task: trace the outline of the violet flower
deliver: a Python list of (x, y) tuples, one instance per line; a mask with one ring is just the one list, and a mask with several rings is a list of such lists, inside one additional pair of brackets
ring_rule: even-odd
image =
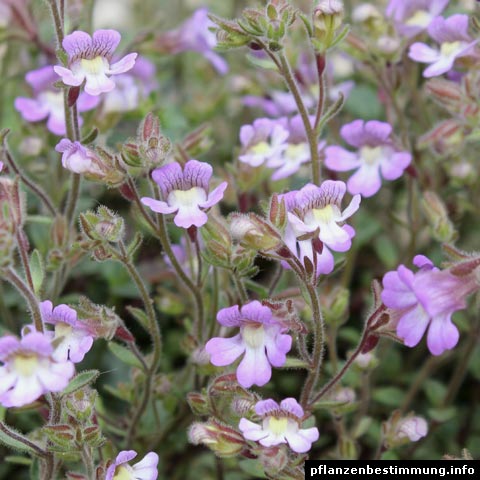
[(392, 18), (399, 33), (408, 37), (413, 37), (422, 31), (427, 29), (435, 17), (439, 16), (449, 3), (449, 0), (390, 0), (386, 9), (386, 15)]
[(75, 173), (85, 173), (95, 175), (102, 175), (103, 172), (99, 166), (99, 161), (94, 151), (82, 145), (79, 141), (72, 142), (68, 139), (62, 139), (55, 147), (55, 151), (62, 153), (62, 163), (63, 167)]
[[(346, 191), (346, 186), (344, 182), (327, 180), (322, 183), (320, 187), (312, 184), (308, 184), (298, 191), (292, 191), (282, 195), (287, 209), (288, 220), (284, 235), (284, 241), (292, 253), (303, 263), (306, 256), (314, 266), (317, 275), (332, 273), (334, 266), (334, 259), (330, 249), (339, 252), (345, 252), (351, 248), (351, 239), (355, 236), (355, 231), (350, 225), (344, 225), (345, 221), (358, 210), (361, 199), (360, 195), (355, 195), (346, 209), (341, 210), (341, 203)], [(312, 238), (304, 238), (310, 233)]]
[(395, 437), (399, 440), (407, 439), (408, 438), (411, 442), (415, 442), (426, 436), (428, 432), (428, 425), (425, 419), (421, 417), (417, 416), (409, 416), (402, 419), (396, 424), (394, 433)]
[(0, 368), (0, 404), (6, 407), (19, 407), (31, 403), (47, 392), (59, 392), (66, 387), (75, 370), (72, 361), (59, 361), (54, 356), (54, 350), (47, 335), (33, 331), (23, 336), (20, 340), (16, 337), (10, 335), (0, 338), (0, 362), (4, 363)]
[(396, 148), (391, 138), (392, 127), (388, 123), (371, 120), (366, 123), (362, 120), (356, 120), (341, 127), (340, 133), (343, 139), (352, 146), (358, 149), (355, 153), (338, 146), (330, 146), (325, 149), (325, 165), (330, 169), (336, 171), (345, 171), (357, 169), (347, 182), (348, 191), (352, 194), (360, 194), (365, 197), (369, 197), (378, 192), (381, 186), (381, 175), (387, 180), (394, 180), (400, 177), (411, 161), (411, 154)]
[(121, 36), (116, 30), (97, 30), (92, 36), (82, 31), (76, 31), (64, 37), (62, 45), (68, 56), (68, 68), (61, 66), (54, 66), (55, 72), (61, 77), (64, 84), (72, 86), (80, 86), (85, 81), (85, 91), (90, 94), (96, 96), (114, 89), (116, 84), (109, 76), (124, 73), (131, 69), (134, 65), (138, 53), (130, 53), (115, 63), (111, 63), (112, 56), (120, 41)]
[[(58, 76), (55, 74), (53, 66), (45, 66), (27, 73), (25, 78), (27, 82), (32, 88), (33, 94), (33, 98), (21, 97), (16, 98), (14, 104), (16, 109), (27, 122), (37, 122), (47, 119), (47, 129), (56, 135), (65, 135), (66, 129), (63, 92), (53, 86), (54, 82), (58, 80)], [(92, 96), (87, 93), (83, 92), (79, 95), (77, 102), (77, 107), (79, 112), (90, 110), (96, 107), (99, 102), (98, 98)], [(82, 120), (79, 116), (79, 124), (82, 125)]]
[(157, 467), (159, 459), (158, 455), (154, 452), (150, 452), (139, 462), (131, 466), (127, 463), (138, 455), (133, 449), (128, 451), (121, 451), (117, 456), (113, 464), (108, 467), (105, 477), (105, 480), (156, 480), (158, 476), (158, 471)]
[(456, 326), (452, 323), (451, 318), (453, 312), (466, 308), (466, 297), (478, 288), (474, 280), (469, 277), (456, 277), (447, 270), (441, 271), (433, 265), (429, 259), (422, 255), (417, 255), (412, 262), (420, 269), (416, 274), (401, 264), (396, 271), (388, 272), (383, 279), (383, 285), (382, 300), (386, 306), (398, 312), (399, 319), (396, 329), (398, 336), (403, 339), (405, 345), (412, 347), (416, 346), (428, 328), (427, 345), (432, 355), (440, 355), (446, 350), (451, 350), (459, 341), (459, 332)]
[(64, 304), (60, 304), (54, 308), (52, 302), (48, 300), (40, 303), (40, 309), (44, 323), (54, 325), (54, 332), (46, 332), (51, 335), (53, 339), (61, 339), (51, 356), (58, 361), (65, 361), (69, 360), (75, 363), (81, 362), (86, 354), (91, 348), (93, 344), (94, 336), (85, 324), (78, 320), (76, 311), (72, 308)]
[(304, 453), (310, 450), (312, 443), (319, 439), (319, 432), (317, 427), (313, 427), (305, 429), (300, 428), (304, 415), (304, 411), (297, 401), (293, 398), (288, 398), (281, 401), (280, 405), (272, 399), (263, 400), (258, 402), (255, 406), (255, 412), (262, 417), (262, 424), (259, 425), (244, 418), (240, 419), (239, 427), (243, 434), (246, 440), (257, 441), (263, 446), (269, 447), (285, 443), (287, 443), (294, 452), (299, 453)]
[(224, 366), (229, 365), (242, 355), (244, 355), (237, 369), (237, 379), (240, 385), (247, 388), (253, 385), (263, 386), (271, 379), (271, 366), (280, 367), (286, 363), (286, 353), (291, 350), (292, 339), (290, 335), (283, 334), (287, 329), (278, 318), (274, 317), (270, 309), (256, 300), (243, 305), (240, 309), (238, 305), (221, 309), (217, 315), (217, 322), (226, 327), (240, 327), (240, 332), (232, 338), (224, 338), (216, 337), (209, 340), (204, 348), (210, 355), (211, 363), (216, 366)]
[(194, 51), (200, 53), (209, 61), (219, 74), (223, 75), (228, 72), (228, 63), (213, 50), (217, 43), (216, 34), (209, 29), (216, 26), (208, 17), (208, 10), (205, 8), (200, 8), (195, 11), (190, 18), (189, 18), (177, 28), (161, 34), (156, 38), (156, 42), (161, 50), (173, 54), (189, 51)]
[(140, 201), (156, 212), (166, 214), (175, 213), (174, 222), (177, 226), (187, 229), (192, 226), (201, 227), (207, 222), (208, 218), (204, 211), (220, 201), (228, 184), (224, 181), (209, 193), (209, 185), (213, 169), (209, 164), (195, 160), (189, 160), (185, 165), (183, 170), (179, 163), (171, 163), (154, 170), (151, 177), (159, 185), (163, 198), (163, 202), (149, 197), (143, 197)]
[(468, 15), (455, 14), (446, 19), (442, 17), (438, 17), (433, 20), (428, 28), (428, 33), (433, 40), (439, 44), (438, 48), (432, 48), (424, 43), (416, 42), (410, 46), (409, 57), (415, 61), (430, 64), (423, 72), (423, 76), (428, 78), (440, 75), (451, 70), (454, 64), (456, 59), (474, 54), (473, 48), (480, 38), (473, 40), (468, 31), (468, 27), (469, 19)]

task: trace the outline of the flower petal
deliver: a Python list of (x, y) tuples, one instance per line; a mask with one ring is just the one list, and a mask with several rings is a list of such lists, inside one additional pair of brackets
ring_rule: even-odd
[(246, 348), (245, 355), (243, 359), (240, 363), (237, 369), (237, 379), (240, 385), (246, 388), (253, 386), (251, 385), (263, 386), (271, 379), (271, 367), (266, 355), (263, 345), (258, 348)]
[(253, 441), (257, 441), (263, 438), (269, 434), (263, 430), (261, 426), (253, 422), (252, 422), (245, 418), (242, 418), (239, 423), (239, 427), (245, 439)]
[(222, 182), (222, 183), (209, 193), (208, 197), (206, 202), (202, 202), (200, 205), (201, 207), (206, 209), (211, 207), (216, 204), (222, 199), (224, 195), (224, 191), (225, 191), (228, 185), (228, 182)]
[(380, 190), (381, 186), (381, 180), (377, 166), (371, 167), (365, 164), (364, 163), (350, 178), (347, 183), (348, 191), (352, 194), (360, 194), (365, 197), (369, 197), (372, 196)]
[(416, 306), (404, 314), (400, 319), (397, 326), (397, 335), (404, 340), (404, 344), (410, 347), (416, 346), (420, 341), (425, 332), (430, 321), (430, 319), (421, 305), (417, 304)]
[(445, 350), (449, 350), (457, 345), (459, 338), (459, 332), (456, 326), (452, 322), (449, 314), (445, 314), (433, 318), (429, 328), (427, 339), (427, 345), (430, 351), (434, 355), (441, 355)]
[(380, 162), (380, 166), (382, 175), (385, 179), (390, 180), (394, 180), (400, 177), (403, 173), (406, 167), (411, 163), (412, 157), (410, 153), (406, 152), (396, 152), (389, 158), (383, 158)]
[(216, 366), (227, 366), (234, 362), (238, 357), (244, 353), (245, 347), (243, 340), (240, 334), (238, 334), (231, 338), (227, 338), (215, 337), (209, 340), (205, 345), (205, 349), (210, 356), (211, 363)]
[(216, 319), (221, 325), (233, 327), (234, 326), (241, 326), (241, 317), (238, 304), (234, 306), (223, 308), (217, 313)]
[(109, 67), (105, 72), (112, 75), (117, 75), (126, 72), (130, 70), (134, 67), (136, 59), (138, 55), (137, 53), (130, 53), (125, 56), (117, 62), (109, 66)]
[(294, 415), (299, 418), (302, 418), (304, 415), (304, 411), (302, 407), (300, 405), (295, 398), (290, 397), (281, 401), (280, 405), (281, 409), (282, 409)]
[(173, 207), (169, 206), (166, 202), (157, 200), (149, 197), (142, 197), (141, 200), (142, 203), (150, 208), (154, 211), (160, 213), (167, 214), (172, 213), (178, 210), (178, 207)]
[(354, 169), (359, 167), (362, 163), (358, 155), (338, 146), (330, 146), (325, 149), (325, 164), (328, 169), (335, 171), (346, 171)]
[(15, 109), (19, 112), (24, 119), (29, 122), (34, 122), (44, 120), (48, 116), (50, 111), (47, 105), (43, 104), (37, 100), (23, 97), (17, 97), (14, 102)]

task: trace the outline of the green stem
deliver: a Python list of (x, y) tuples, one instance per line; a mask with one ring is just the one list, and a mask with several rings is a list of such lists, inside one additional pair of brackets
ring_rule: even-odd
[(315, 387), (318, 380), (322, 364), (324, 354), (325, 334), (325, 330), (323, 317), (321, 310), (320, 300), (316, 286), (306, 280), (305, 285), (309, 294), (312, 311), (312, 320), (314, 332), (314, 342), (311, 368), (307, 376), (300, 398), (300, 403), (304, 408), (308, 406), (310, 397)]
[(287, 85), (293, 96), (304, 125), (310, 149), (313, 183), (319, 185), (321, 181), (321, 168), (320, 159), (318, 153), (318, 142), (317, 135), (310, 122), (310, 117), (303, 101), (289, 63), (285, 55), (282, 52), (279, 56), (281, 67), (281, 73)]
[(329, 381), (311, 401), (309, 405), (312, 405), (323, 397), (327, 393), (342, 379), (344, 375), (349, 369), (358, 355), (360, 354), (364, 346), (367, 336), (368, 329), (366, 328), (363, 333), (360, 341), (358, 345), (353, 353), (348, 359), (345, 363), (341, 370)]
[(57, 37), (57, 41), (60, 48), (64, 38), (64, 28), (61, 14), (58, 7), (56, 0), (48, 0), (49, 5), (53, 20), (55, 32)]
[(27, 283), (31, 291), (34, 292), (34, 287), (32, 275), (29, 261), (27, 248), (27, 244), (23, 230), (17, 230), (16, 234), (17, 246), (18, 251), (19, 251), (22, 264), (24, 270)]
[(30, 440), (22, 435), (10, 429), (7, 425), (0, 421), (0, 430), (5, 435), (11, 438), (17, 442), (23, 443), (25, 445), (30, 449), (34, 450), (37, 455), (42, 458), (47, 457), (48, 453)]
[(11, 267), (4, 272), (4, 278), (12, 284), (22, 295), (26, 300), (29, 306), (30, 311), (33, 318), (35, 329), (39, 332), (44, 332), (42, 319), (38, 301), (34, 293), (28, 286), (17, 274)]
[(248, 295), (242, 280), (239, 276), (237, 271), (233, 269), (232, 273), (233, 275), (234, 284), (238, 294), (241, 306), (248, 302)]

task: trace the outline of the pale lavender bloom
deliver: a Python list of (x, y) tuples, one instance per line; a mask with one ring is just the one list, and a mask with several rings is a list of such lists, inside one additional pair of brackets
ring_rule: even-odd
[(157, 37), (157, 43), (163, 51), (170, 53), (175, 54), (187, 51), (194, 51), (200, 53), (209, 61), (219, 74), (223, 75), (228, 72), (228, 63), (213, 50), (217, 43), (216, 34), (209, 29), (216, 26), (208, 17), (208, 10), (205, 8), (200, 8), (195, 11), (190, 18), (189, 18), (177, 28), (162, 34)]
[[(330, 250), (341, 252), (349, 251), (351, 244), (351, 240), (355, 234), (355, 230), (350, 226), (343, 223), (358, 210), (361, 199), (360, 195), (355, 195), (346, 209), (341, 210), (341, 203), (346, 191), (346, 186), (344, 182), (327, 180), (322, 183), (320, 187), (312, 184), (308, 184), (298, 191), (292, 191), (282, 195), (287, 209), (288, 221), (284, 235), (284, 241), (293, 254), (303, 263), (307, 257), (315, 267), (316, 275), (332, 273), (334, 266), (334, 259)], [(312, 239), (299, 239), (307, 234), (312, 234)]]
[(394, 434), (399, 440), (407, 438), (412, 442), (415, 442), (426, 436), (428, 432), (428, 425), (425, 419), (421, 417), (415, 416), (411, 416), (401, 419), (396, 425)]
[(113, 464), (108, 467), (105, 477), (105, 480), (156, 480), (158, 476), (158, 471), (157, 467), (159, 459), (158, 455), (154, 452), (150, 452), (139, 462), (131, 466), (127, 463), (138, 455), (133, 449), (128, 451), (121, 451), (117, 456)]
[(340, 133), (343, 139), (352, 146), (358, 149), (355, 153), (338, 146), (330, 146), (325, 149), (325, 165), (330, 169), (336, 171), (345, 171), (357, 169), (347, 182), (348, 191), (352, 194), (360, 194), (365, 197), (369, 197), (378, 192), (381, 186), (381, 175), (387, 180), (394, 180), (400, 177), (411, 161), (411, 154), (397, 149), (391, 139), (392, 128), (388, 123), (371, 120), (366, 123), (362, 120), (356, 120), (341, 127)]
[(59, 392), (66, 387), (75, 370), (72, 361), (59, 361), (54, 358), (54, 350), (47, 335), (34, 331), (26, 334), (20, 340), (14, 336), (5, 336), (0, 339), (0, 362), (4, 363), (0, 368), (0, 404), (6, 407), (19, 407), (31, 403), (45, 393), (50, 392)]
[(64, 84), (72, 86), (80, 86), (85, 81), (85, 91), (90, 94), (96, 96), (114, 89), (116, 84), (109, 76), (124, 73), (130, 70), (134, 65), (138, 53), (130, 53), (115, 63), (111, 63), (112, 56), (120, 41), (121, 37), (116, 30), (97, 30), (92, 36), (82, 31), (76, 31), (64, 37), (62, 45), (68, 56), (68, 68), (61, 66), (54, 66), (55, 72), (61, 77)]
[(300, 428), (304, 415), (304, 411), (298, 402), (293, 398), (288, 398), (281, 401), (280, 405), (272, 399), (263, 400), (258, 402), (255, 406), (255, 412), (262, 417), (262, 424), (259, 425), (245, 418), (240, 419), (239, 427), (243, 434), (246, 440), (257, 441), (263, 446), (269, 447), (285, 443), (287, 443), (294, 452), (299, 453), (304, 453), (310, 450), (312, 443), (319, 439), (319, 432), (317, 427), (313, 427), (305, 429)]
[(220, 201), (228, 184), (223, 182), (209, 193), (209, 185), (213, 170), (209, 164), (195, 160), (188, 160), (183, 170), (179, 163), (171, 163), (154, 170), (151, 177), (159, 185), (163, 198), (163, 202), (149, 197), (143, 197), (140, 201), (156, 212), (166, 214), (175, 213), (174, 222), (178, 227), (187, 228), (192, 226), (201, 227), (207, 222), (208, 218), (204, 210), (208, 209)]
[[(47, 129), (56, 135), (65, 135), (66, 131), (65, 115), (64, 110), (64, 97), (62, 91), (53, 86), (54, 82), (58, 80), (58, 76), (55, 74), (53, 66), (45, 66), (27, 73), (25, 78), (27, 82), (32, 88), (33, 94), (33, 98), (21, 97), (16, 98), (14, 104), (16, 109), (26, 121), (31, 122), (41, 121), (47, 119)], [(96, 107), (99, 102), (98, 98), (92, 96), (87, 93), (82, 92), (79, 96), (77, 102), (77, 107), (79, 112), (90, 110)], [(79, 116), (79, 125), (82, 125), (82, 120)]]
[(416, 274), (401, 264), (396, 271), (388, 272), (383, 279), (383, 285), (382, 300), (387, 307), (397, 311), (400, 318), (397, 325), (397, 335), (403, 339), (405, 345), (412, 347), (416, 346), (428, 328), (427, 345), (432, 355), (441, 355), (445, 350), (449, 350), (455, 347), (459, 339), (459, 332), (457, 328), (452, 322), (451, 317), (453, 313), (466, 307), (466, 297), (477, 288), (474, 280), (467, 277), (458, 277), (453, 275), (447, 270), (441, 271), (433, 265), (429, 259), (422, 255), (417, 255), (412, 262), (420, 269)]
[(468, 15), (456, 14), (446, 19), (442, 17), (438, 17), (433, 20), (428, 28), (428, 32), (430, 36), (439, 46), (435, 49), (423, 43), (417, 42), (410, 46), (409, 56), (413, 61), (432, 64), (424, 70), (423, 76), (427, 78), (437, 76), (450, 71), (454, 65), (456, 59), (461, 57), (470, 56), (476, 54), (473, 50), (475, 45), (480, 39), (473, 40), (468, 31), (468, 27), (469, 19)]
[(4, 164), (1, 160), (0, 163), (0, 172), (3, 170)]
[(58, 361), (65, 361), (69, 360), (75, 363), (81, 362), (86, 354), (92, 347), (94, 338), (93, 334), (87, 326), (78, 320), (76, 311), (72, 308), (64, 304), (60, 304), (54, 308), (52, 302), (48, 300), (40, 303), (40, 309), (44, 323), (54, 325), (54, 332), (46, 332), (52, 336), (52, 340), (61, 339), (55, 348), (52, 357)]
[(144, 57), (139, 56), (136, 60), (135, 64), (129, 72), (116, 76), (116, 88), (106, 94), (103, 101), (103, 111), (107, 112), (123, 112), (135, 110), (143, 99), (147, 98), (148, 96), (158, 85), (155, 79), (155, 65)]
[(271, 366), (280, 367), (285, 364), (287, 352), (291, 350), (292, 336), (284, 334), (287, 329), (283, 323), (273, 315), (271, 310), (256, 300), (243, 305), (240, 309), (238, 305), (221, 309), (217, 315), (217, 322), (226, 327), (240, 327), (240, 332), (232, 338), (224, 338), (216, 337), (209, 340), (204, 348), (210, 355), (211, 363), (216, 366), (224, 366), (229, 365), (244, 354), (243, 358), (237, 368), (237, 379), (240, 385), (247, 388), (253, 385), (263, 386), (270, 380), (272, 372)]
[(242, 146), (242, 153), (239, 157), (240, 161), (248, 164), (253, 167), (257, 167), (280, 156), (287, 146), (286, 141), (290, 133), (278, 122), (267, 118), (256, 119), (251, 125), (245, 125), (240, 128), (240, 139)]
[(412, 37), (429, 27), (434, 18), (441, 14), (448, 4), (450, 0), (390, 0), (386, 10), (386, 15), (392, 18), (399, 33), (408, 37)]
[(72, 142), (68, 139), (62, 139), (55, 147), (55, 151), (62, 153), (62, 163), (63, 167), (75, 173), (102, 174), (102, 171), (98, 164), (98, 159), (94, 151), (82, 145), (79, 141)]

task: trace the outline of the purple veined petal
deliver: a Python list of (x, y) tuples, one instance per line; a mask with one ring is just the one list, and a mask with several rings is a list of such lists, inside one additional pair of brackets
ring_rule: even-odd
[(18, 407), (29, 404), (39, 398), (44, 392), (45, 394), (43, 387), (35, 376), (31, 377), (19, 377), (13, 388), (0, 397), (0, 403), (6, 407)]
[(183, 190), (183, 172), (181, 167), (179, 163), (175, 162), (168, 164), (154, 170), (151, 175), (153, 180), (158, 184), (162, 192), (163, 198), (166, 199), (171, 191), (178, 189), (179, 190)]
[[(292, 343), (292, 338), (290, 335), (282, 334), (277, 334), (274, 336), (270, 336), (268, 331), (265, 340), (265, 346), (267, 354), (268, 359), (271, 365), (275, 367), (280, 367), (284, 365), (286, 361), (286, 354), (290, 351)], [(279, 331), (276, 327), (274, 331)]]
[(361, 195), (357, 194), (352, 197), (352, 198), (349, 204), (343, 211), (341, 215), (337, 219), (337, 221), (343, 221), (347, 219), (353, 215), (359, 208), (361, 201)]
[(335, 171), (346, 171), (351, 170), (357, 168), (362, 164), (361, 160), (356, 153), (351, 152), (341, 147), (337, 146), (330, 146), (325, 149), (325, 164), (328, 169)]
[(245, 347), (241, 334), (238, 334), (231, 338), (227, 338), (215, 337), (209, 340), (206, 344), (205, 349), (210, 356), (210, 360), (213, 365), (221, 367), (222, 366), (226, 366), (232, 364), (238, 357), (244, 353)]
[(121, 451), (117, 456), (115, 460), (115, 465), (117, 466), (130, 461), (138, 455), (136, 451), (132, 450), (127, 450), (129, 451)]
[(437, 356), (442, 354), (445, 350), (449, 350), (453, 348), (457, 345), (459, 338), (459, 332), (456, 326), (452, 322), (449, 314), (444, 314), (433, 318), (430, 324), (427, 337), (427, 345), (431, 353)]
[(137, 53), (130, 53), (125, 56), (117, 62), (109, 66), (109, 67), (105, 72), (112, 75), (117, 75), (128, 71), (132, 69), (135, 64), (135, 61), (138, 55)]
[(281, 409), (282, 409), (294, 415), (299, 418), (302, 418), (304, 415), (304, 411), (300, 404), (298, 403), (296, 399), (290, 397), (281, 401), (280, 405)]
[(317, 255), (317, 277), (321, 274), (328, 274), (332, 272), (334, 268), (334, 259), (333, 255), (329, 249), (324, 245), (322, 253)]
[(458, 41), (470, 41), (470, 37), (468, 33), (469, 16), (464, 14), (456, 14), (446, 18), (439, 16), (432, 20), (432, 21), (428, 28), (428, 32), (432, 39), (434, 39), (439, 44)]
[(87, 33), (82, 31), (75, 31), (70, 34), (65, 36), (62, 42), (62, 45), (68, 55), (70, 60), (75, 57), (80, 56), (91, 48), (92, 44), (92, 40), (91, 36)]
[(158, 455), (153, 452), (148, 452), (145, 456), (141, 461), (133, 465), (134, 474), (137, 479), (142, 480), (153, 480), (157, 479), (158, 475), (157, 467), (159, 459)]
[(45, 391), (58, 392), (64, 389), (68, 384), (70, 378), (74, 375), (75, 371), (74, 364), (68, 361), (66, 362), (53, 362), (47, 367), (40, 367), (36, 372), (37, 377), (39, 380)]
[(54, 71), (60, 76), (62, 80), (66, 85), (73, 86), (80, 86), (85, 79), (85, 74), (81, 70), (75, 73), (71, 70), (67, 68), (60, 66), (54, 66)]
[[(53, 311), (53, 303), (49, 300), (45, 300), (47, 301), (40, 302), (39, 306), (43, 322), (46, 323), (51, 323), (50, 319)], [(65, 147), (65, 141), (68, 142), (70, 141), (66, 139), (62, 139), (54, 149), (59, 152), (63, 152)]]
[(20, 346), (20, 340), (16, 337), (12, 335), (7, 335), (0, 338), (0, 361), (4, 362), (8, 358), (10, 354), (17, 350)]
[[(291, 449), (297, 453), (304, 453), (310, 450), (312, 442), (305, 436), (301, 434), (302, 430), (297, 431), (299, 432), (288, 431), (285, 433), (285, 437)], [(318, 434), (318, 429), (314, 428), (317, 432)]]
[(387, 143), (390, 136), (392, 132), (392, 126), (388, 123), (375, 120), (370, 121), (366, 122), (364, 128), (365, 136), (368, 140), (368, 144), (383, 144)]
[(216, 53), (212, 51), (203, 51), (203, 55), (211, 64), (220, 75), (224, 75), (228, 73), (229, 69), (228, 63), (221, 56)]
[(53, 309), (52, 314), (50, 319), (51, 321), (50, 323), (54, 323), (62, 322), (70, 325), (75, 326), (77, 322), (77, 312), (72, 308), (65, 304), (60, 304)]
[(230, 327), (241, 326), (241, 320), (242, 316), (240, 315), (239, 306), (235, 304), (234, 306), (223, 308), (218, 312), (216, 318), (219, 323), (224, 326)]
[(452, 56), (446, 57), (441, 57), (424, 70), (423, 75), (425, 78), (429, 78), (441, 75), (447, 72), (452, 68), (455, 61), (455, 56)]
[(92, 39), (93, 54), (97, 56), (110, 57), (118, 46), (121, 40), (121, 36), (119, 32), (115, 30), (111, 29), (101, 29), (94, 32)]
[(39, 92), (48, 89), (57, 80), (57, 76), (54, 71), (53, 66), (48, 66), (42, 67), (29, 72), (26, 74), (25, 79), (35, 92)]
[(425, 332), (430, 321), (430, 319), (421, 305), (417, 304), (416, 306), (404, 314), (400, 319), (397, 326), (397, 335), (404, 340), (404, 344), (407, 346), (412, 347), (416, 346), (420, 341)]
[(382, 302), (388, 307), (394, 309), (405, 309), (414, 306), (418, 301), (418, 300), (412, 289), (407, 286), (401, 279), (396, 271), (392, 272), (388, 272), (383, 278), (383, 285), (384, 289), (381, 294)]
[(34, 122), (44, 120), (48, 115), (50, 111), (47, 105), (43, 105), (42, 103), (37, 100), (23, 97), (17, 97), (14, 102), (15, 109), (19, 112), (24, 119), (29, 122)]
[(272, 317), (272, 313), (270, 309), (266, 306), (262, 305), (257, 299), (246, 304), (241, 308), (240, 312), (240, 316), (245, 318), (251, 321), (257, 322), (263, 324), (267, 324), (271, 323)]
[(352, 122), (344, 125), (340, 130), (340, 134), (345, 141), (352, 146), (359, 148), (365, 144), (364, 139), (364, 120), (356, 120)]
[(183, 171), (184, 188), (187, 189), (194, 187), (200, 187), (204, 189), (202, 190), (208, 191), (210, 181), (213, 171), (212, 166), (205, 162), (200, 162), (196, 160), (189, 160), (185, 165)]
[(417, 42), (410, 46), (408, 56), (413, 60), (418, 62), (427, 63), (432, 63), (437, 61), (440, 57), (439, 51), (434, 49), (423, 43)]
[[(57, 114), (56, 112), (51, 112), (48, 118), (46, 125), (49, 131), (58, 136), (62, 136), (66, 134), (66, 127), (64, 113)], [(79, 126), (81, 126), (82, 122), (81, 116), (79, 119)]]
[(115, 463), (113, 464), (111, 464), (108, 468), (105, 475), (105, 480), (113, 480), (113, 476), (114, 476), (117, 464)]
[(427, 268), (431, 269), (435, 267), (432, 261), (427, 257), (423, 255), (416, 255), (413, 259), (413, 264), (420, 269)]
[(169, 214), (177, 211), (178, 209), (177, 207), (173, 207), (169, 206), (166, 202), (157, 200), (149, 197), (142, 197), (141, 200), (142, 203), (150, 208), (154, 211), (158, 213)]
[(264, 345), (258, 348), (246, 348), (244, 357), (237, 368), (237, 379), (240, 385), (245, 388), (249, 388), (253, 385), (262, 386), (269, 382), (271, 375), (271, 367), (266, 355)]
[(360, 194), (365, 197), (371, 197), (379, 191), (381, 187), (381, 181), (378, 168), (377, 166), (371, 166), (364, 164), (351, 176), (347, 183), (348, 191), (352, 194)]
[(50, 340), (42, 333), (33, 331), (23, 337), (21, 341), (21, 346), (26, 349), (36, 353), (42, 356), (49, 356), (53, 352), (53, 348), (50, 343)]
[(192, 226), (200, 227), (204, 225), (208, 222), (208, 217), (206, 213), (200, 210), (198, 204), (192, 204), (190, 205), (179, 205), (177, 213), (174, 218), (174, 223), (179, 227), (186, 229)]
[(278, 403), (272, 399), (265, 399), (267, 400), (262, 400), (256, 403), (255, 408), (255, 412), (260, 416), (266, 416), (280, 409), (280, 407)]
[(115, 88), (115, 82), (105, 75), (104, 71), (93, 74), (86, 74), (85, 92), (96, 97), (102, 93), (107, 93), (111, 91)]
[(267, 436), (268, 434), (267, 432), (263, 431), (262, 427), (256, 423), (252, 422), (245, 418), (242, 418), (239, 423), (239, 427), (245, 439), (253, 441), (257, 441)]
[(411, 162), (412, 157), (410, 153), (406, 152), (395, 152), (391, 158), (383, 158), (380, 162), (380, 167), (382, 175), (385, 179), (389, 180), (393, 180), (397, 179), (402, 176), (405, 169)]

